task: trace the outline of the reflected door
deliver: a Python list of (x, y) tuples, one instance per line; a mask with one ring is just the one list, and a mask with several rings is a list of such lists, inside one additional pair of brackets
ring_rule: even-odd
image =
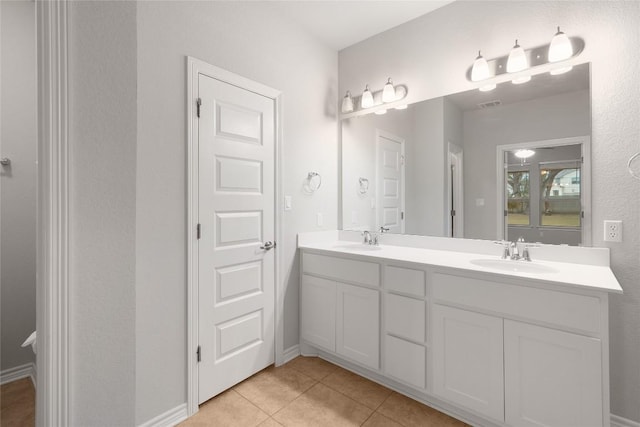
[(199, 95), (202, 105), (198, 127), (199, 171), (199, 202), (198, 213), (201, 229), (198, 260), (199, 288), (199, 339), (201, 360), (199, 364), (199, 404), (274, 362), (274, 252), (265, 248), (264, 241), (274, 239), (274, 100), (201, 74), (198, 78)]
[(377, 228), (382, 227), (388, 228), (390, 233), (405, 233), (405, 220), (404, 215), (405, 205), (404, 162), (405, 143), (404, 139), (384, 131), (377, 130), (376, 137), (376, 182), (377, 204), (376, 214)]

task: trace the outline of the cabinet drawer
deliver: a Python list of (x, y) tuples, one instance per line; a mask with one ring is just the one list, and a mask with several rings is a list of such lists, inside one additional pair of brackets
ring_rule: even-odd
[(508, 316), (537, 321), (569, 328), (594, 334), (600, 334), (600, 302), (598, 298), (555, 291), (488, 281), (446, 274), (436, 273), (433, 277), (433, 296), (436, 301), (471, 307), (475, 310), (485, 310)]
[(303, 253), (303, 272), (333, 279), (340, 281), (361, 284), (375, 287), (379, 287), (380, 283), (379, 264), (370, 262), (360, 261), (307, 253)]
[(424, 271), (412, 269), (390, 266), (386, 266), (384, 280), (385, 278), (385, 288), (389, 290), (416, 296), (419, 297), (424, 297), (426, 294), (426, 280)]
[(417, 300), (412, 298), (391, 294), (385, 295), (385, 324), (386, 332), (421, 343), (425, 341), (426, 309), (426, 303), (422, 300)]
[(387, 335), (385, 338), (385, 373), (390, 376), (405, 383), (417, 388), (422, 389), (426, 389), (426, 350), (424, 346), (419, 345), (397, 338)]

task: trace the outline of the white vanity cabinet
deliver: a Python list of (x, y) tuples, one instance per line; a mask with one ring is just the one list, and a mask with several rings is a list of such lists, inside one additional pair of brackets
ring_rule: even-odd
[(379, 279), (379, 264), (308, 253), (304, 253), (302, 258), (301, 305), (301, 338), (311, 344), (342, 356), (375, 370), (379, 369), (380, 339), (380, 302)]
[(586, 427), (607, 424), (603, 417), (603, 347), (599, 336), (607, 333), (601, 329), (601, 301), (595, 297), (476, 279), (470, 277), (435, 273), (433, 282), (434, 306), (434, 394), (442, 398), (512, 426)]
[[(320, 355), (350, 368), (363, 375), (438, 408), (446, 410), (472, 425), (528, 427), (582, 427), (609, 426), (608, 291), (593, 287), (572, 286), (541, 277), (527, 277), (441, 265), (457, 255), (451, 252), (418, 254), (434, 256), (433, 263), (423, 262), (409, 251), (377, 249), (355, 254), (319, 249), (301, 249), (301, 342), (317, 350)], [(569, 272), (582, 267), (576, 265), (566, 267)]]

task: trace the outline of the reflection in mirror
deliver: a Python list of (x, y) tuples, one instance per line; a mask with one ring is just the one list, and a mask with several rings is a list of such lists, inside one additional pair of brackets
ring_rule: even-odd
[[(537, 74), (528, 84), (518, 85), (505, 82), (489, 93), (473, 90), (416, 103), (403, 110), (389, 110), (383, 115), (369, 115), (342, 120), (342, 228), (348, 230), (376, 230), (383, 226), (395, 233), (487, 239), (516, 239), (521, 236), (531, 242), (576, 244), (588, 244), (588, 185), (584, 186), (585, 166), (575, 162), (588, 154), (588, 142), (591, 131), (589, 77), (589, 64), (581, 64), (568, 73), (556, 76)], [(526, 148), (536, 151), (534, 156), (522, 160), (507, 152)], [(360, 191), (361, 178), (369, 181), (368, 192)], [(505, 176), (503, 158), (511, 168)], [(528, 194), (523, 196), (525, 180)], [(506, 187), (509, 179), (515, 187)], [(572, 189), (578, 193), (567, 194)]]

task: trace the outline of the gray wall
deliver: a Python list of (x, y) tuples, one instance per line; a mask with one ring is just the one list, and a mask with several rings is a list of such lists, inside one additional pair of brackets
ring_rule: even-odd
[(35, 4), (31, 2), (4, 2), (0, 3), (0, 67), (0, 103), (0, 156), (11, 158), (11, 167), (2, 167), (0, 171), (0, 255), (0, 286), (1, 316), (0, 371), (36, 361), (31, 348), (20, 348), (21, 344), (35, 328), (36, 313), (35, 306), (36, 280), (36, 186), (37, 169), (36, 82)]
[[(512, 40), (517, 36), (523, 46), (537, 46), (549, 43), (557, 25), (561, 25), (566, 33), (584, 38), (586, 45), (577, 62), (592, 62), (592, 116), (593, 180), (592, 184), (594, 245), (611, 247), (611, 267), (624, 288), (625, 294), (610, 297), (611, 410), (614, 414), (640, 422), (640, 297), (640, 185), (626, 172), (626, 163), (629, 157), (640, 149), (640, 123), (637, 116), (640, 109), (640, 82), (635, 74), (640, 67), (640, 53), (637, 48), (640, 43), (640, 2), (529, 1), (525, 2), (457, 1), (432, 13), (373, 37), (340, 52), (340, 94), (350, 89), (363, 87), (366, 82), (384, 82), (390, 74), (397, 83), (407, 84), (409, 88), (407, 103), (472, 89), (465, 74), (479, 48), (488, 59), (506, 55)], [(603, 239), (603, 219), (621, 219), (624, 223), (625, 242), (604, 244)]]
[[(270, 2), (139, 2), (137, 23), (138, 109), (136, 258), (136, 423), (140, 423), (186, 402), (186, 214), (186, 54), (283, 91), (283, 115), (284, 193), (293, 197), (293, 209), (284, 213), (283, 242), (277, 242), (283, 254), (285, 302), (284, 317), (285, 349), (298, 343), (298, 260), (296, 254), (296, 236), (298, 232), (337, 228), (337, 89), (337, 52), (324, 46), (283, 17), (278, 5)], [(309, 171), (316, 171), (322, 175), (322, 188), (312, 195), (304, 194), (302, 185)], [(317, 212), (324, 214), (324, 227), (316, 227)]]
[[(490, 108), (473, 110), (464, 113), (465, 175), (465, 238), (496, 239), (498, 234), (497, 225), (497, 191), (496, 146), (501, 145), (591, 135), (590, 91), (578, 91)], [(476, 206), (475, 201), (478, 197), (485, 200), (484, 206)]]
[(70, 426), (122, 426), (134, 424), (135, 400), (135, 357), (136, 353), (135, 320), (136, 289), (135, 285), (136, 155), (137, 86), (136, 49), (136, 4), (131, 2), (78, 2), (70, 2), (69, 31), (69, 65), (70, 225), (70, 391)]

